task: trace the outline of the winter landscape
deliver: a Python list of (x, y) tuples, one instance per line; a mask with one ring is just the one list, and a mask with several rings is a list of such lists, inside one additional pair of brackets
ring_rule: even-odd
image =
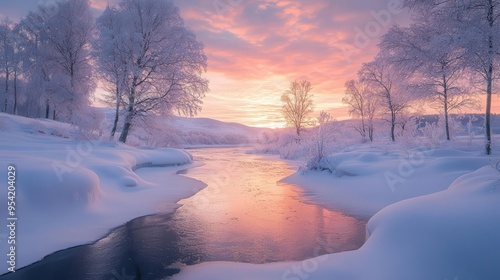
[(223, 280), (227, 279), (278, 280), (330, 279), (349, 280), (379, 279), (450, 280), (500, 279), (500, 127), (498, 94), (500, 86), (500, 1), (486, 0), (267, 1), (221, 0), (7, 0), (0, 3), (0, 189), (0, 279), (126, 279)]

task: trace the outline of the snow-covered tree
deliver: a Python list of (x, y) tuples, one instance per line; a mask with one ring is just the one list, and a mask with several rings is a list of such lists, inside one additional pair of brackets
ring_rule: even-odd
[(90, 4), (88, 0), (60, 0), (53, 4), (41, 5), (37, 11), (29, 13), (19, 24), (20, 33), (25, 40), (24, 51), (25, 56), (24, 60), (27, 82), (34, 95), (40, 99), (41, 103), (45, 103), (45, 118), (52, 112), (52, 117), (67, 121), (73, 121), (74, 113), (78, 112), (84, 114), (89, 106), (89, 98), (95, 87), (90, 51), (90, 43), (94, 30), (94, 20), (90, 10)]
[(384, 112), (390, 117), (387, 119), (390, 124), (390, 137), (393, 142), (395, 141), (395, 130), (398, 120), (398, 116), (410, 107), (410, 101), (417, 96), (411, 96), (411, 90), (405, 82), (406, 78), (394, 69), (387, 59), (379, 56), (374, 61), (364, 64), (358, 74), (359, 74), (361, 82), (366, 84), (369, 88), (377, 102), (377, 107)]
[[(17, 27), (19, 34), (22, 47), (22, 72), (24, 73), (26, 85), (26, 90), (28, 94), (28, 116), (42, 117), (49, 118), (51, 112), (55, 106), (55, 92), (50, 88), (51, 76), (50, 68), (47, 62), (49, 58), (43, 37), (39, 30), (43, 29), (45, 24), (51, 15), (50, 13), (42, 12), (46, 10), (42, 8), (37, 12), (31, 12), (18, 23)], [(42, 116), (42, 105), (44, 113)]]
[(18, 109), (20, 105), (24, 104), (25, 100), (24, 96), (21, 96), (21, 91), (23, 83), (22, 61), (23, 47), (21, 43), (21, 38), (18, 31), (17, 26), (14, 26), (12, 32), (12, 46), (13, 52), (11, 57), (12, 79), (12, 94), (13, 98), (12, 103), (12, 108), (11, 112), (14, 114), (18, 114)]
[(345, 96), (341, 101), (348, 106), (350, 115), (360, 120), (360, 126), (355, 128), (360, 134), (363, 139), (368, 139), (373, 142), (374, 122), (377, 104), (375, 98), (366, 85), (362, 82), (358, 80), (348, 80), (345, 85), (346, 89)]
[[(312, 129), (312, 134), (311, 143), (305, 145), (310, 145), (310, 153), (308, 156), (307, 162), (299, 169), (304, 173), (312, 170), (333, 172), (335, 168), (332, 161), (327, 157), (335, 137), (334, 136), (335, 123), (330, 114), (322, 110), (316, 120), (317, 127)], [(298, 150), (303, 149), (301, 146)]]
[(2, 89), (3, 97), (1, 109), (2, 112), (7, 112), (8, 101), (9, 93), (10, 95), (9, 87), (11, 83), (11, 76), (13, 75), (14, 63), (14, 42), (12, 22), (7, 19), (0, 22), (0, 63), (3, 85)]
[(117, 127), (119, 121), (120, 109), (122, 102), (122, 97), (127, 89), (126, 85), (128, 72), (127, 67), (128, 66), (127, 59), (128, 54), (123, 47), (126, 46), (125, 37), (120, 35), (125, 24), (118, 22), (124, 19), (117, 16), (118, 11), (114, 8), (108, 6), (97, 22), (98, 35), (95, 42), (95, 53), (98, 64), (98, 74), (104, 87), (111, 95), (106, 97), (105, 100), (115, 107), (115, 114), (110, 137), (114, 137)]
[(386, 35), (382, 37), (380, 47), (394, 66), (399, 71), (410, 73), (412, 83), (419, 87), (424, 88), (426, 97), (436, 109), (440, 110), (444, 117), (444, 126), (446, 139), (450, 140), (449, 114), (464, 107), (474, 107), (477, 102), (476, 98), (465, 85), (466, 80), (465, 71), (462, 61), (464, 54), (463, 49), (457, 47), (457, 38), (446, 29), (441, 26), (436, 26), (432, 17), (422, 17), (418, 22), (408, 27), (393, 26)]
[(89, 106), (89, 97), (95, 88), (95, 84), (90, 54), (91, 42), (94, 30), (94, 19), (91, 13), (89, 0), (61, 0), (55, 4), (55, 8), (56, 12), (45, 25), (46, 30), (42, 31), (42, 35), (46, 37), (49, 54), (49, 62), (59, 83), (61, 98), (57, 101), (66, 108), (65, 112), (67, 120), (72, 121), (73, 113)]
[[(115, 41), (124, 43), (120, 44), (109, 42), (113, 50), (108, 52), (113, 53), (124, 59), (122, 70), (127, 71), (123, 83), (126, 87), (121, 100), (125, 109), (125, 119), (119, 141), (126, 142), (128, 134), (135, 118), (143, 116), (147, 113), (170, 115), (175, 111), (191, 116), (195, 114), (201, 109), (202, 99), (208, 90), (208, 81), (202, 77), (202, 73), (206, 70), (207, 60), (203, 50), (203, 45), (197, 41), (193, 32), (185, 26), (178, 9), (171, 1), (155, 0), (122, 0), (114, 10), (103, 15), (99, 22), (112, 20), (121, 31)], [(104, 61), (114, 61), (108, 56)]]
[(487, 154), (491, 154), (491, 112), (492, 94), (498, 91), (494, 89), (495, 82), (499, 75), (497, 70), (499, 65), (500, 51), (500, 0), (451, 0), (447, 1), (427, 0), (405, 0), (404, 3), (407, 7), (413, 8), (424, 15), (432, 15), (434, 25), (439, 28), (446, 28), (459, 39), (458, 43), (458, 47), (463, 49), (464, 55), (462, 63), (477, 74), (483, 81), (486, 86), (482, 89), (486, 94), (485, 129), (485, 150)]
[(317, 160), (320, 161), (326, 156), (327, 150), (327, 145), (332, 141), (333, 133), (333, 128), (332, 123), (333, 121), (330, 114), (322, 110), (317, 118), (318, 126), (313, 139), (315, 148), (314, 149), (314, 153)]
[(290, 83), (290, 88), (282, 95), (281, 99), (284, 104), (282, 107), (282, 112), (288, 126), (290, 126), (294, 128), (297, 135), (299, 137), (304, 128), (312, 124), (310, 116), (314, 109), (313, 100), (312, 101), (313, 95), (311, 94), (312, 84), (306, 80), (299, 81), (297, 80)]

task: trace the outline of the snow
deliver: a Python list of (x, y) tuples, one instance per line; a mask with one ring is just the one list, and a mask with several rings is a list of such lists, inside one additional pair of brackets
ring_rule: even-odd
[(327, 172), (311, 172), (304, 174), (297, 173), (283, 180), (289, 183), (297, 184), (305, 188), (307, 198), (311, 201), (356, 217), (367, 219), (386, 206), (401, 200), (432, 193), (446, 189), (455, 178), (489, 164), (490, 160), (478, 151), (463, 151), (451, 149), (429, 149), (422, 147), (405, 150), (394, 147), (363, 145), (349, 146), (347, 151), (331, 155), (329, 159), (336, 168), (336, 177)]
[[(327, 207), (344, 211), (348, 214), (366, 218), (371, 217), (367, 226), (367, 242), (358, 250), (321, 256), (303, 261), (260, 265), (224, 262), (215, 262), (183, 267), (181, 273), (172, 278), (176, 280), (211, 279), (234, 279), (234, 275), (238, 275), (238, 279), (392, 279), (500, 279), (500, 268), (497, 263), (500, 256), (500, 226), (497, 222), (500, 218), (500, 174), (490, 163), (491, 159), (477, 152), (463, 151), (451, 149), (412, 149), (407, 152), (389, 147), (377, 147), (369, 145), (352, 146), (346, 151), (332, 155), (331, 159), (337, 168), (337, 175), (326, 172), (309, 172), (303, 175), (297, 173), (284, 180), (302, 186), (309, 202), (321, 204)], [(389, 172), (403, 180), (391, 186), (383, 175)]]
[[(366, 243), (358, 250), (320, 256), (297, 262), (274, 263), (261, 265), (225, 262), (212, 262), (189, 266), (179, 265), (183, 270), (172, 279), (235, 279), (280, 279), (500, 279), (500, 268), (497, 264), (500, 257), (500, 226), (497, 222), (500, 218), (500, 173), (494, 167), (496, 158), (484, 156), (478, 149), (461, 150), (449, 145), (438, 148), (431, 146), (404, 149), (397, 145), (363, 144), (350, 146), (329, 156), (328, 160), (335, 173), (311, 171), (304, 174), (298, 172), (283, 180), (301, 187), (307, 202), (317, 204), (361, 218), (368, 219)], [(176, 201), (193, 194), (205, 186), (202, 182), (176, 175), (177, 171), (194, 166), (191, 155), (186, 151), (167, 148), (135, 148), (125, 145), (94, 140), (78, 140), (78, 131), (70, 125), (47, 120), (36, 120), (0, 114), (0, 150), (2, 167), (13, 163), (17, 169), (17, 268), (27, 265), (54, 251), (93, 241), (105, 235), (111, 229), (136, 217), (159, 212), (171, 212), (178, 207)], [(0, 191), (0, 205), (6, 205), (6, 187)], [(0, 235), (0, 251), (6, 251), (6, 235)], [(0, 173), (0, 181), (7, 182), (6, 171)], [(2, 208), (0, 218), (6, 222), (7, 212)], [(326, 251), (335, 244), (319, 244)]]
[[(152, 214), (158, 211), (173, 212), (178, 206), (176, 202), (195, 193), (206, 185), (200, 181), (175, 175), (178, 170), (192, 167), (192, 156), (186, 151), (168, 148), (154, 149), (138, 149), (125, 145), (94, 140), (78, 140), (78, 131), (72, 126), (54, 121), (30, 119), (0, 113), (0, 151), (1, 155), (0, 162), (4, 169), (0, 174), (1, 182), (7, 182), (7, 166), (12, 163), (16, 168), (16, 214), (18, 218), (16, 231), (17, 245), (17, 269), (41, 259), (43, 256), (62, 249), (95, 241), (106, 234), (111, 229), (137, 217)], [(7, 215), (6, 186), (0, 190), (1, 199), (0, 204), (5, 206), (0, 212), (0, 219), (6, 221)], [(6, 235), (0, 235), (0, 251), (7, 252)], [(6, 272), (7, 266), (3, 266), (0, 273)]]

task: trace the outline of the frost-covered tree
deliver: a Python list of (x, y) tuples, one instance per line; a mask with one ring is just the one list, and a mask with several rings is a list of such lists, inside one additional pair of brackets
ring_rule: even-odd
[(126, 46), (125, 37), (121, 35), (124, 24), (119, 21), (124, 19), (117, 16), (118, 11), (114, 8), (108, 6), (97, 22), (98, 35), (95, 44), (95, 53), (98, 64), (98, 74), (105, 88), (111, 95), (104, 98), (115, 107), (115, 114), (110, 137), (114, 137), (117, 127), (119, 121), (120, 109), (122, 102), (122, 97), (127, 89), (127, 84), (126, 86), (128, 71), (127, 67), (128, 65), (127, 57), (128, 55), (124, 48)]
[(450, 140), (449, 116), (451, 112), (459, 110), (464, 107), (474, 107), (477, 102), (475, 97), (464, 84), (466, 80), (465, 73), (465, 68), (462, 62), (464, 55), (463, 49), (457, 47), (458, 39), (445, 28), (435, 25), (432, 16), (421, 16), (418, 22), (408, 27), (393, 26), (386, 35), (382, 37), (380, 47), (397, 70), (411, 74), (411, 83), (426, 90), (425, 97), (444, 115), (444, 126), (446, 139)]
[(358, 80), (348, 80), (345, 85), (346, 89), (345, 96), (341, 101), (348, 106), (350, 115), (360, 120), (360, 126), (355, 128), (360, 134), (363, 139), (367, 138), (371, 141), (373, 141), (374, 125), (374, 121), (377, 104), (375, 98), (366, 85), (362, 82)]
[(288, 126), (290, 126), (294, 128), (297, 135), (299, 137), (304, 128), (312, 124), (310, 116), (314, 110), (313, 97), (311, 93), (312, 85), (309, 81), (305, 80), (299, 81), (297, 80), (290, 83), (290, 88), (282, 95), (281, 99), (284, 104), (282, 107), (282, 112)]
[(385, 58), (378, 56), (374, 61), (364, 64), (359, 72), (360, 80), (368, 86), (378, 104), (377, 107), (386, 111), (385, 113), (389, 116), (388, 121), (390, 124), (390, 137), (393, 142), (395, 141), (395, 130), (398, 120), (398, 116), (410, 107), (410, 102), (412, 99), (410, 89), (405, 82), (406, 78), (396, 71), (389, 62)]
[(331, 147), (334, 140), (334, 136), (335, 122), (332, 118), (330, 114), (324, 111), (321, 111), (319, 116), (316, 118), (317, 122), (317, 126), (313, 130), (311, 142), (311, 148), (309, 157), (307, 161), (304, 166), (300, 167), (301, 172), (307, 172), (311, 170), (322, 171), (329, 171), (331, 174), (335, 169), (332, 161), (327, 157)]
[(8, 100), (10, 92), (9, 87), (11, 83), (11, 78), (13, 74), (14, 70), (14, 61), (15, 57), (14, 52), (14, 44), (13, 25), (11, 21), (5, 18), (4, 20), (0, 22), (0, 67), (2, 76), (3, 85), (2, 89), (3, 97), (1, 109), (2, 112), (7, 112)]
[(483, 81), (486, 86), (482, 89), (486, 94), (485, 129), (485, 150), (487, 154), (491, 154), (491, 113), (492, 93), (497, 92), (494, 88), (495, 82), (499, 75), (497, 70), (499, 65), (500, 51), (500, 0), (451, 0), (447, 1), (427, 0), (404, 0), (406, 6), (414, 9), (426, 15), (433, 15), (434, 25), (440, 28), (446, 27), (450, 33), (459, 38), (458, 47), (463, 49), (464, 53), (464, 57), (462, 63), (477, 74)]
[(41, 33), (46, 36), (47, 44), (49, 51), (49, 62), (57, 78), (61, 97), (63, 98), (57, 101), (66, 108), (65, 113), (68, 121), (72, 121), (73, 113), (89, 106), (89, 97), (95, 87), (92, 64), (90, 54), (91, 42), (94, 30), (94, 19), (91, 13), (89, 0), (61, 0), (55, 4), (55, 13), (46, 24), (46, 30)]
[(208, 81), (202, 77), (202, 73), (206, 70), (207, 60), (203, 50), (203, 45), (197, 41), (193, 32), (185, 26), (178, 9), (171, 1), (157, 0), (122, 0), (112, 13), (105, 14), (99, 21), (113, 20), (121, 31), (115, 40), (124, 44), (116, 44), (110, 43), (113, 49), (111, 53), (118, 53), (120, 57), (125, 59), (123, 68), (126, 72), (124, 84), (126, 88), (121, 101), (125, 109), (125, 118), (119, 141), (126, 142), (128, 134), (135, 118), (143, 116), (147, 113), (170, 115), (175, 111), (191, 116), (195, 114), (201, 109), (202, 99), (208, 90)]
[(52, 74), (51, 70), (47, 62), (49, 58), (48, 52), (45, 46), (46, 42), (40, 31), (51, 16), (51, 13), (46, 13), (44, 8), (40, 8), (39, 12), (31, 12), (19, 22), (17, 26), (22, 46), (22, 71), (24, 74), (26, 82), (26, 90), (29, 96), (28, 101), (28, 116), (41, 117), (49, 118), (51, 112), (53, 112), (56, 103), (55, 92), (50, 87)]
[(14, 114), (18, 114), (18, 110), (19, 106), (25, 102), (25, 97), (21, 95), (21, 91), (23, 83), (24, 76), (22, 70), (22, 61), (23, 47), (21, 43), (21, 38), (18, 31), (17, 26), (14, 26), (12, 32), (12, 38), (13, 36), (12, 44), (13, 52), (11, 57), (12, 79), (12, 94), (13, 98), (12, 103), (12, 108), (11, 112)]
[(45, 105), (45, 116), (48, 117), (52, 110), (52, 117), (72, 122), (76, 112), (84, 114), (89, 106), (89, 98), (95, 87), (92, 63), (90, 53), (90, 44), (94, 30), (94, 19), (90, 10), (90, 2), (86, 0), (59, 0), (53, 4), (41, 5), (37, 11), (29, 13), (19, 24), (20, 31), (26, 42), (25, 47), (25, 71), (31, 73), (27, 76), (30, 89), (34, 91)]
[(333, 133), (332, 119), (330, 114), (322, 110), (317, 118), (318, 124), (317, 130), (314, 136), (315, 150), (314, 148), (315, 156), (319, 162), (321, 160), (326, 156), (326, 150), (327, 146), (332, 139)]

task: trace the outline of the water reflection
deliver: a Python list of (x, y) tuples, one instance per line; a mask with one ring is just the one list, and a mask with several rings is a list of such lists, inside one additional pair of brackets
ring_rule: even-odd
[(297, 187), (284, 183), (276, 183), (281, 179), (293, 173), (292, 165), (280, 160), (267, 158), (263, 160), (260, 155), (245, 155), (241, 149), (212, 149), (208, 150), (191, 150), (196, 160), (206, 160), (206, 166), (188, 170), (185, 175), (207, 183), (208, 187), (190, 198), (180, 202), (184, 205), (175, 212), (172, 225), (180, 234), (180, 249), (183, 255), (197, 256), (201, 261), (227, 260), (256, 263), (291, 260), (299, 260), (314, 256), (315, 250), (320, 253), (335, 252), (358, 249), (364, 241), (364, 222), (314, 205), (303, 203), (295, 198), (300, 195)]
[(297, 187), (276, 182), (294, 171), (283, 161), (245, 154), (243, 149), (227, 149), (203, 149), (191, 151), (198, 161), (204, 161), (205, 165), (180, 173), (207, 183), (207, 187), (190, 198), (179, 201), (183, 205), (173, 214), (159, 214), (135, 219), (112, 231), (109, 235), (93, 244), (75, 247), (55, 253), (34, 264), (10, 274), (4, 275), (0, 279), (75, 279), (95, 280), (126, 279), (160, 279), (179, 272), (172, 264), (176, 263), (193, 264), (206, 261), (232, 261), (256, 263), (295, 260), (301, 260), (323, 254), (360, 248), (364, 240), (365, 222), (314, 205), (302, 203), (296, 198), (300, 195)]

